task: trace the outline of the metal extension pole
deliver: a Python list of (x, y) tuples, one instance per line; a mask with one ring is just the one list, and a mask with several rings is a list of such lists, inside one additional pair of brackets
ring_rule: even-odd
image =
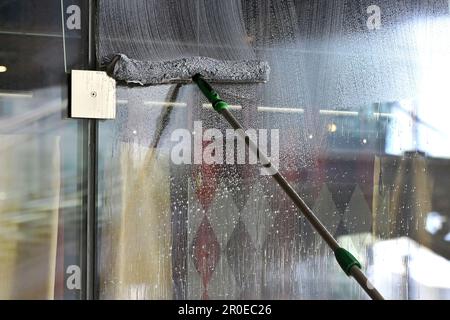
[[(258, 147), (245, 132), (244, 128), (227, 108), (225, 108), (218, 111), (227, 121), (231, 125), (233, 129), (237, 130), (249, 148), (251, 150), (257, 154), (258, 158), (264, 167), (268, 170), (272, 170), (273, 177), (285, 192), (313, 226), (314, 228), (334, 252), (341, 249), (338, 243), (303, 200), (288, 182), (282, 174), (272, 164), (266, 155), (260, 151)], [(373, 287), (359, 267), (356, 265), (352, 265), (349, 271), (350, 274), (373, 300), (384, 300), (383, 296)]]
[(256, 152), (258, 158), (265, 168), (269, 170), (273, 170), (273, 177), (294, 203), (298, 207), (320, 235), (334, 252), (339, 247), (338, 243), (318, 219), (311, 210), (287, 181), (272, 164), (265, 154), (260, 151), (258, 147), (245, 132), (245, 130), (242, 126), (228, 109), (222, 109), (219, 113), (224, 117), (234, 130), (238, 130), (241, 136), (252, 152)]
[[(85, 222), (85, 259), (84, 264), (85, 276), (84, 274), (85, 285), (84, 289), (85, 293), (85, 299), (90, 300), (96, 299), (96, 291), (95, 287), (96, 277), (96, 256), (97, 212), (96, 202), (97, 192), (97, 156), (98, 150), (97, 146), (98, 142), (98, 124), (96, 119), (87, 119), (87, 175), (86, 179), (87, 187), (87, 206)], [(89, 30), (88, 39), (88, 63), (90, 69), (95, 70), (96, 68), (95, 43), (96, 23), (95, 23), (97, 7), (97, 0), (88, 0), (88, 7), (89, 12), (88, 17), (88, 26)]]
[(199, 73), (192, 78), (202, 92), (212, 104), (213, 108), (224, 117), (234, 130), (239, 134), (251, 151), (255, 153), (261, 163), (269, 172), (280, 186), (304, 215), (332, 250), (338, 263), (348, 276), (352, 276), (370, 297), (374, 300), (384, 300), (383, 296), (373, 287), (361, 270), (361, 266), (357, 259), (348, 251), (342, 248), (321, 222), (279, 171), (273, 165), (265, 154), (260, 151), (258, 147), (245, 132), (244, 128), (229, 110), (229, 105), (221, 99), (217, 92), (206, 82)]

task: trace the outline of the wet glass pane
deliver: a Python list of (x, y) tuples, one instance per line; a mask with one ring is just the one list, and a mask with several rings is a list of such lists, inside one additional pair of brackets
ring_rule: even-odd
[[(193, 56), (205, 56), (225, 60), (258, 59), (267, 61), (271, 69), (269, 82), (262, 84), (218, 84), (214, 86), (244, 126), (256, 130), (271, 156), (279, 155), (279, 169), (345, 249), (350, 250), (362, 262), (364, 272), (386, 298), (407, 299), (450, 298), (450, 284), (444, 280), (450, 271), (448, 176), (450, 167), (449, 131), (446, 116), (449, 105), (446, 88), (450, 73), (449, 10), (448, 1), (349, 1), (311, 0), (307, 1), (207, 0), (169, 1), (99, 1), (98, 22), (98, 59), (114, 53), (123, 53), (132, 58), (157, 61)], [(251, 163), (248, 154), (243, 164), (225, 159), (232, 149), (217, 149), (217, 162), (195, 161), (195, 150), (207, 150), (212, 141), (207, 129), (219, 129), (215, 139), (226, 142), (228, 124), (214, 112), (195, 85), (162, 85), (142, 88), (121, 85), (117, 93), (117, 119), (99, 124), (98, 265), (99, 298), (155, 299), (369, 299), (356, 282), (344, 274), (335, 261), (333, 253), (270, 176), (261, 175), (260, 166)], [(188, 161), (178, 161), (176, 150), (188, 152)]]
[(86, 65), (87, 49), (85, 44), (87, 32), (85, 17), (75, 27), (70, 22), (73, 11), (85, 7), (80, 1), (25, 1), (0, 1), (0, 201), (0, 299), (80, 299), (82, 289), (81, 231), (84, 193), (83, 167), (84, 159), (84, 122), (68, 118), (68, 70), (82, 68)]

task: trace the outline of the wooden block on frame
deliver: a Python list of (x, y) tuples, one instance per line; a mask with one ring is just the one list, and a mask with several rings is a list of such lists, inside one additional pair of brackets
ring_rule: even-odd
[(104, 119), (114, 119), (116, 115), (116, 84), (115, 80), (109, 77), (105, 72), (99, 71), (77, 70), (72, 70), (71, 77), (71, 108), (70, 117), (75, 118)]

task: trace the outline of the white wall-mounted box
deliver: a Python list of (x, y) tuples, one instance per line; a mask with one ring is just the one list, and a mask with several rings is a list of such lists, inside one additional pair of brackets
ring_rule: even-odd
[(70, 117), (75, 118), (104, 119), (114, 119), (116, 115), (116, 84), (115, 80), (109, 77), (106, 72), (100, 71), (76, 70), (72, 70), (71, 75), (71, 108)]

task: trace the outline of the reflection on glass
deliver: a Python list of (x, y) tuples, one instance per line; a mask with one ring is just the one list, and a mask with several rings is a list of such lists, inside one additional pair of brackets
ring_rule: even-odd
[(68, 99), (67, 94), (67, 78), (65, 67), (81, 66), (85, 63), (81, 31), (68, 32), (66, 42), (69, 53), (63, 51), (62, 11), (65, 18), (64, 1), (3, 1), (0, 5), (0, 208), (0, 299), (79, 299), (81, 295), (81, 235), (82, 203), (84, 191), (83, 182), (83, 122), (67, 118)]

